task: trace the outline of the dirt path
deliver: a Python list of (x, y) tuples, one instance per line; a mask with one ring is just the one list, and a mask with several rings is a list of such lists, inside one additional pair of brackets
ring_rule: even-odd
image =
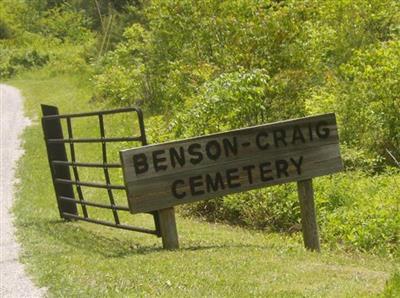
[(15, 230), (12, 224), (12, 216), (10, 209), (12, 205), (13, 195), (13, 185), (15, 182), (14, 174), (15, 174), (14, 168), (17, 160), (19, 159), (23, 152), (20, 146), (19, 136), (22, 132), (25, 126), (29, 124), (29, 120), (23, 116), (23, 105), (22, 98), (19, 91), (12, 87), (0, 84), (0, 196), (0, 245), (1, 249), (0, 260), (0, 297), (39, 297), (43, 296), (44, 291), (35, 287), (24, 271), (23, 265), (18, 262), (18, 257), (20, 249), (19, 245), (16, 243), (14, 235)]

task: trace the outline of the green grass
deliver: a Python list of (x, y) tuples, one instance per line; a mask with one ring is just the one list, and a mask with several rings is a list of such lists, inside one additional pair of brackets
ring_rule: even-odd
[[(392, 258), (328, 249), (325, 245), (321, 254), (304, 251), (300, 233), (290, 237), (280, 234), (258, 232), (220, 224), (213, 224), (176, 216), (180, 238), (181, 249), (174, 251), (162, 251), (160, 239), (153, 236), (109, 228), (82, 222), (66, 222), (59, 219), (40, 124), (40, 103), (55, 104), (59, 106), (62, 113), (92, 110), (103, 107), (99, 104), (90, 103), (91, 89), (90, 84), (86, 79), (67, 75), (51, 77), (44, 71), (24, 75), (9, 82), (22, 90), (26, 98), (25, 107), (27, 114), (34, 122), (23, 134), (25, 154), (19, 162), (18, 173), (20, 180), (14, 209), (18, 240), (22, 243), (23, 251), (21, 258), (39, 286), (47, 287), (49, 296), (64, 297), (91, 297), (152, 296), (183, 297), (222, 296), (226, 297), (267, 296), (289, 297), (338, 296), (359, 297), (374, 296), (382, 292), (388, 279), (400, 267)], [(123, 222), (152, 228), (153, 224), (151, 216), (124, 214)], [(90, 135), (98, 132), (96, 123), (92, 121), (82, 121), (74, 127), (77, 136)], [(81, 160), (99, 160), (100, 148), (90, 148), (84, 145), (77, 153)], [(118, 118), (107, 132), (124, 133), (132, 126), (121, 126)], [(108, 199), (104, 192), (85, 190), (85, 195), (100, 201)], [(91, 209), (90, 214), (98, 218), (111, 219), (110, 212)], [(399, 278), (395, 276), (386, 291), (388, 297), (397, 291), (394, 285)], [(85, 172), (81, 176), (86, 179), (100, 179), (102, 173)], [(120, 204), (127, 204), (123, 193), (119, 193), (117, 199)], [(111, 176), (114, 182), (121, 179), (121, 174), (117, 171)], [(112, 158), (117, 159), (117, 147)]]

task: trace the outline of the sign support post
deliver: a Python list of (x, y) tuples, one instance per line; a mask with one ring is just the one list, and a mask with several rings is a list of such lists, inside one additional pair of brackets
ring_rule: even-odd
[(158, 212), (160, 229), (163, 247), (165, 249), (171, 250), (179, 248), (179, 242), (175, 216), (175, 211), (173, 207), (163, 209), (156, 211)]
[(303, 238), (304, 242), (305, 248), (310, 250), (320, 252), (320, 243), (319, 236), (318, 227), (316, 219), (316, 214), (314, 200), (314, 193), (312, 183), (312, 179), (307, 179), (305, 180), (301, 180), (297, 182), (297, 186), (300, 205), (301, 213), (301, 218)]

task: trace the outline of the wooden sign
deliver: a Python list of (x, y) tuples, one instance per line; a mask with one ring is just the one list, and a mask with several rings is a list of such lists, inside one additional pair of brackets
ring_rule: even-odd
[(321, 115), (257, 126), (194, 138), (124, 150), (120, 153), (130, 209), (132, 213), (146, 212), (163, 209), (177, 205), (262, 187), (295, 181), (307, 180), (313, 177), (329, 174), (342, 170), (342, 163), (339, 150), (335, 114), (330, 114)]

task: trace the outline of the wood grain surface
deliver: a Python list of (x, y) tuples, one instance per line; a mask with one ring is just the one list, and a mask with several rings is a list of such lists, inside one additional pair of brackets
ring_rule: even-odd
[(330, 174), (342, 170), (342, 161), (340, 155), (335, 114), (320, 115), (262, 125), (215, 134), (177, 141), (140, 147), (121, 151), (120, 154), (130, 210), (135, 213), (164, 209), (172, 206), (262, 187), (295, 181), (304, 180), (319, 176)]

